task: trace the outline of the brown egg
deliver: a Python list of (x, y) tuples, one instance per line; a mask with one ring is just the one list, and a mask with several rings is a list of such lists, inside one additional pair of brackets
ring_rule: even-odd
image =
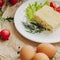
[(42, 52), (46, 54), (49, 58), (51, 58), (55, 55), (57, 50), (56, 49), (52, 44), (48, 44), (44, 43), (46, 44), (42, 43), (44, 44), (39, 44), (37, 47), (37, 52)]
[(43, 53), (36, 53), (32, 60), (49, 60), (49, 59), (47, 55)]
[(26, 45), (28, 46), (25, 46), (21, 49), (20, 54), (20, 56), (21, 60), (31, 60), (35, 54), (35, 50), (32, 46)]

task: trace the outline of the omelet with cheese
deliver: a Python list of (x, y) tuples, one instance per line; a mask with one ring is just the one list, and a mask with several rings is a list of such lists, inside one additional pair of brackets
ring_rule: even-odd
[(35, 12), (34, 16), (35, 20), (45, 28), (51, 31), (57, 30), (55, 29), (60, 26), (60, 13), (56, 12), (52, 7), (45, 5), (45, 6), (41, 8), (41, 9), (36, 12)]

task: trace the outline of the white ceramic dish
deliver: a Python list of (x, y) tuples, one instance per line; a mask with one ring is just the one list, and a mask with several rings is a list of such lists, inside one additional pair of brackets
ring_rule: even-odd
[[(26, 28), (23, 26), (22, 21), (24, 22), (27, 21), (27, 20), (25, 12), (26, 9), (30, 2), (30, 4), (31, 4), (35, 2), (36, 1), (40, 3), (42, 3), (46, 1), (47, 0), (30, 0), (26, 2), (20, 6), (16, 12), (14, 19), (14, 23), (16, 28), (21, 35), (22, 35), (26, 38), (32, 41), (40, 43), (53, 43), (60, 42), (60, 28), (55, 31), (53, 33), (46, 31), (42, 31), (44, 32), (34, 34), (27, 32), (26, 33)], [(54, 0), (54, 1), (55, 1), (56, 0)]]

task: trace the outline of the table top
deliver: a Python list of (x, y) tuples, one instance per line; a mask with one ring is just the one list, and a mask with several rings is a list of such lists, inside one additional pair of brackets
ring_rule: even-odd
[[(4, 21), (3, 23), (1, 22), (0, 24), (2, 24), (2, 27), (0, 28), (5, 29), (9, 29), (11, 33), (11, 37), (10, 37), (9, 41), (3, 42), (2, 44), (5, 43), (3, 44), (8, 45), (12, 40), (12, 42), (9, 46), (13, 44), (14, 42), (15, 44), (16, 45), (12, 47), (16, 47), (16, 50), (19, 50), (17, 48), (18, 46), (23, 47), (25, 45), (30, 45), (34, 47), (35, 47), (39, 44), (35, 42), (33, 42), (23, 37), (16, 29), (13, 21), (12, 22)], [(9, 6), (7, 7), (2, 17), (6, 17), (8, 14), (9, 17), (13, 17), (17, 9), (20, 5), (22, 3), (19, 3), (11, 7)], [(54, 47), (55, 45), (58, 51), (54, 58), (51, 60), (60, 60), (60, 43), (55, 43), (54, 45), (53, 43)], [(8, 12), (8, 13), (7, 14), (7, 12)], [(11, 12), (13, 13), (10, 13)], [(1, 44), (1, 41), (0, 43)], [(18, 42), (20, 43), (17, 43)], [(17, 60), (17, 59), (16, 58), (16, 60)]]

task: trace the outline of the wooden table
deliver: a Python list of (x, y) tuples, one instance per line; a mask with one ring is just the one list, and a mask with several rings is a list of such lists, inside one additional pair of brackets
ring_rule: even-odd
[[(3, 42), (3, 44), (8, 45), (10, 41), (15, 41), (17, 45), (15, 46), (17, 48), (19, 46), (21, 47), (26, 45), (30, 45), (34, 47), (35, 47), (39, 44), (34, 42), (33, 42), (25, 38), (19, 33), (15, 27), (14, 22), (3, 21), (5, 22), (1, 23), (2, 25), (2, 29), (9, 29), (11, 33), (11, 37), (10, 37), (9, 41)], [(16, 9), (19, 7), (20, 3), (17, 4), (12, 7), (7, 7), (6, 11), (5, 12), (2, 17), (6, 17), (8, 14), (9, 17), (14, 16)], [(58, 51), (56, 55), (52, 60), (60, 60), (60, 43), (56, 43), (52, 45), (55, 45)], [(12, 14), (9, 12), (14, 12)], [(17, 40), (19, 43), (17, 44)], [(19, 49), (15, 49), (17, 50)], [(7, 12), (8, 12), (8, 13), (7, 14)], [(16, 58), (16, 60), (17, 60), (17, 59)]]

